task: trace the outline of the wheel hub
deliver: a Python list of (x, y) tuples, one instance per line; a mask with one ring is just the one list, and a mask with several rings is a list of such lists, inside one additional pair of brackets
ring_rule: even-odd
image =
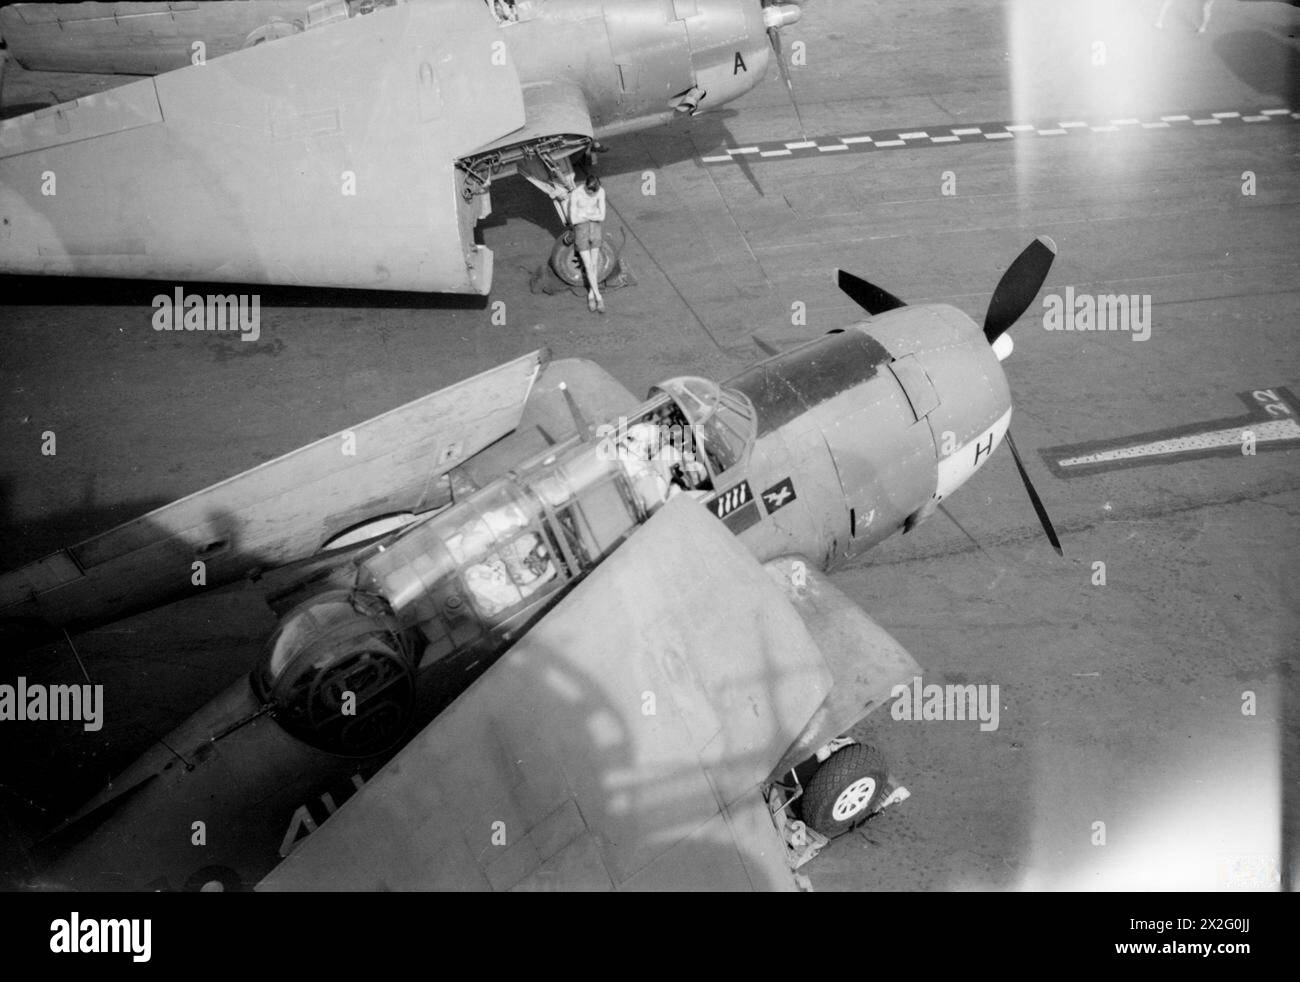
[(860, 813), (868, 804), (876, 793), (877, 783), (875, 778), (868, 776), (860, 778), (852, 783), (842, 791), (836, 799), (832, 808), (832, 816), (835, 821), (845, 821)]

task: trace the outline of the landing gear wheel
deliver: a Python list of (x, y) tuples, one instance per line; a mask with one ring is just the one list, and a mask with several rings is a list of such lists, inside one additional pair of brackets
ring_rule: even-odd
[(807, 825), (828, 838), (833, 838), (849, 831), (863, 821), (884, 795), (887, 781), (887, 766), (883, 756), (876, 748), (863, 744), (851, 744), (833, 753), (818, 769), (806, 786), (800, 800), (803, 819)]
[[(550, 260), (551, 268), (564, 283), (571, 287), (586, 289), (585, 276), (580, 257), (574, 245), (574, 236), (571, 228), (556, 238)], [(609, 247), (602, 245), (600, 249), (597, 264), (597, 275), (599, 283), (603, 285), (608, 277), (615, 271), (616, 262), (614, 254)]]
[(218, 865), (202, 867), (191, 875), (184, 887), (184, 892), (239, 892), (246, 889), (238, 873), (229, 867)]

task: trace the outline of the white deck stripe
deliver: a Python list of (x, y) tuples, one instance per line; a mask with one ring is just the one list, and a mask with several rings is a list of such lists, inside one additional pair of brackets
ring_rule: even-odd
[(1243, 442), (1243, 433), (1250, 431), (1259, 443), (1300, 437), (1300, 424), (1292, 417), (1224, 429), (1132, 445), (1059, 460), (1058, 465), (1063, 468), (1148, 457), (1240, 446)]
[(1273, 116), (1288, 116), (1300, 121), (1300, 113), (1287, 108), (1269, 108), (1248, 116), (1238, 111), (1213, 112), (1206, 118), (1195, 119), (1185, 114), (1162, 115), (1158, 121), (1144, 122), (1136, 118), (1115, 119), (1104, 125), (1092, 125), (1082, 121), (1063, 121), (1053, 128), (1038, 129), (1032, 124), (1005, 124), (1005, 131), (985, 132), (982, 127), (951, 128), (951, 134), (931, 136), (925, 130), (900, 133), (897, 139), (878, 140), (869, 135), (840, 137), (838, 143), (819, 144), (814, 140), (795, 141), (784, 143), (784, 149), (764, 150), (758, 145), (725, 149), (725, 155), (704, 156), (699, 159), (705, 163), (733, 162), (740, 155), (757, 154), (763, 157), (791, 156), (793, 151), (814, 148), (821, 152), (836, 152), (850, 149), (851, 145), (870, 144), (883, 148), (906, 146), (908, 141), (926, 139), (933, 144), (960, 142), (962, 136), (982, 135), (986, 140), (1005, 140), (1020, 134), (1034, 133), (1041, 136), (1066, 135), (1070, 129), (1087, 129), (1097, 133), (1117, 132), (1121, 126), (1139, 126), (1143, 129), (1168, 129), (1173, 123), (1191, 122), (1196, 126), (1220, 125), (1226, 120), (1239, 119), (1247, 123), (1270, 122)]

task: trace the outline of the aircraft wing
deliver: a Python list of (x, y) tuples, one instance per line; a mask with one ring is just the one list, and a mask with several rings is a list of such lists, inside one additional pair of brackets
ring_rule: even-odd
[(150, 75), (190, 65), (194, 41), (203, 41), (208, 59), (242, 48), (258, 30), (282, 23), (289, 32), (297, 20), (299, 31), (307, 20), (311, 0), (173, 0), (161, 2), (16, 3), (0, 8), (0, 35), (14, 59), (27, 70), (78, 73)]
[(830, 697), (835, 676), (803, 616), (728, 529), (684, 494), (674, 498), (544, 618), (258, 886), (275, 890), (585, 889), (790, 889), (795, 886), (783, 845), (761, 792), (767, 777)]
[(206, 589), (237, 580), (255, 569), (266, 570), (315, 554), (327, 539), (367, 519), (402, 512), (420, 512), (441, 503), (438, 478), (516, 427), (546, 353), (536, 351), (268, 462), (22, 568), (0, 576), (0, 622), (14, 620), (81, 629), (155, 607), (195, 592), (193, 563), (203, 561)]
[(772, 772), (772, 780), (809, 757), (831, 740), (851, 729), (857, 722), (888, 699), (894, 686), (922, 673), (912, 655), (823, 574), (798, 557), (784, 557), (764, 564), (769, 574), (798, 613), (824, 655), (834, 682), (831, 692)]
[(496, 141), (488, 149), (498, 148), (553, 135), (571, 135), (592, 137), (593, 126), (586, 98), (580, 86), (570, 81), (562, 80), (548, 80), (526, 84), (522, 91), (525, 107), (525, 123), (522, 129)]
[(456, 160), (520, 128), (526, 121), (519, 79), (487, 5), (456, 0), (418, 0), (310, 30), (0, 123), (0, 272), (307, 285), (484, 294), (491, 285), (491, 252), (473, 241), (474, 224), (486, 214), (487, 197), (462, 194), (467, 186)]
[(481, 487), (515, 467), (523, 460), (578, 434), (578, 424), (560, 386), (565, 385), (580, 416), (588, 426), (610, 422), (617, 426), (618, 417), (630, 415), (641, 402), (599, 365), (587, 359), (558, 359), (543, 366), (514, 432), (457, 468), (475, 486)]

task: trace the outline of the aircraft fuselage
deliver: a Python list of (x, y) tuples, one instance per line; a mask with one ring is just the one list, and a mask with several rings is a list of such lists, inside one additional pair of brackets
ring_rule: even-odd
[[(751, 89), (766, 73), (769, 52), (759, 0), (485, 0), (499, 22), (499, 35), (524, 87), (561, 80), (581, 87), (597, 135), (606, 136), (659, 124), (675, 116), (672, 99), (694, 87), (705, 93), (698, 110), (716, 108)], [(369, 13), (388, 5), (384, 2), (311, 4), (300, 0), (214, 0), (183, 9), (169, 3), (99, 3), (10, 5), (0, 16), (0, 32), (27, 70), (90, 74), (157, 75), (246, 48)]]
[[(665, 381), (635, 413), (538, 454), (457, 504), (385, 538), (304, 587), (305, 597), (283, 617), (253, 675), (231, 687), (129, 769), (71, 823), (94, 829), (46, 874), (79, 888), (251, 886), (342, 803), (342, 799), (472, 683), (496, 658), (638, 528), (669, 494), (691, 494), (738, 536), (760, 562), (798, 554), (826, 569), (844, 565), (899, 529), (911, 527), (984, 464), (1006, 431), (1011, 404), (1004, 374), (982, 333), (966, 315), (948, 306), (903, 308), (771, 357), (721, 385), (690, 376)], [(658, 473), (629, 448), (638, 426), (651, 425), (691, 434)], [(194, 822), (203, 822), (205, 839), (195, 842)]]

